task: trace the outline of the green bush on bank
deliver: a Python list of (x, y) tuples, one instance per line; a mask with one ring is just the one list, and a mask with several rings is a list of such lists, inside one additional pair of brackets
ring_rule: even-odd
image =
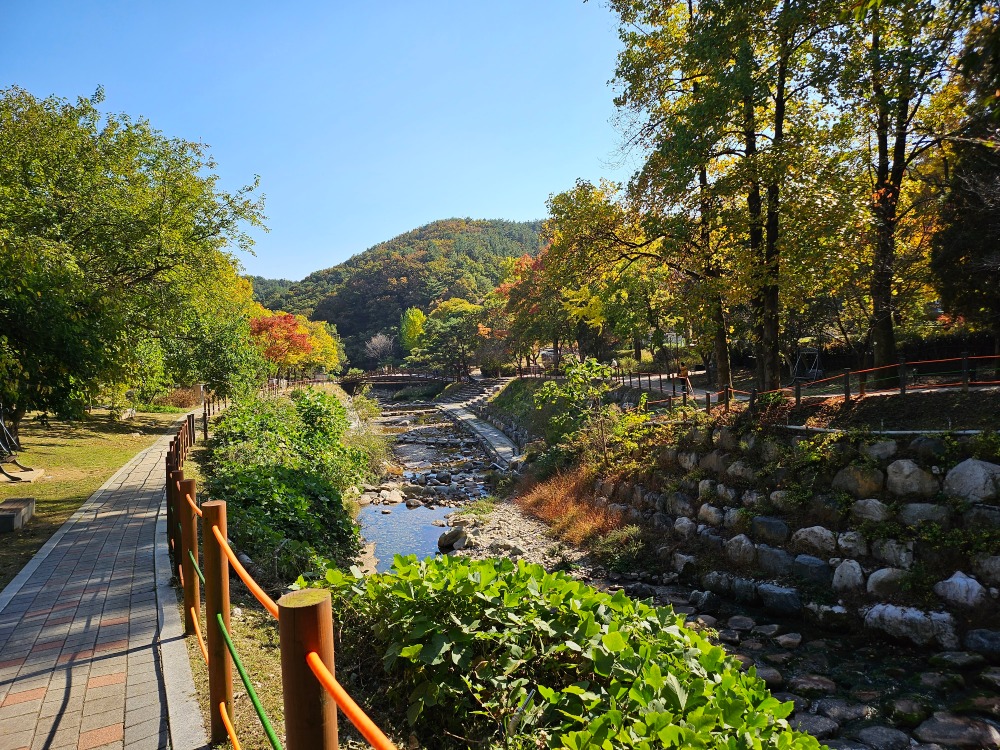
[(793, 705), (776, 700), (753, 671), (746, 673), (721, 649), (683, 625), (683, 619), (668, 608), (655, 608), (629, 599), (623, 593), (603, 594), (561, 573), (547, 573), (540, 566), (506, 560), (471, 561), (461, 558), (418, 559), (396, 557), (392, 573), (360, 578), (331, 569), (318, 584), (331, 590), (345, 649), (362, 658), (365, 650), (382, 659), (390, 694), (424, 745), (433, 748), (469, 747), (514, 748), (820, 748), (815, 738), (792, 731), (785, 720)]
[(254, 397), (238, 403), (225, 412), (211, 441), (212, 455), (208, 468), (207, 491), (212, 498), (227, 501), (230, 537), (266, 571), (272, 572), (278, 581), (290, 581), (303, 570), (323, 569), (328, 559), (344, 562), (353, 557), (359, 548), (358, 531), (342, 501), (344, 490), (363, 479), (369, 464), (365, 452), (343, 442), (349, 426), (346, 408), (332, 395), (311, 389), (293, 392), (291, 399)]

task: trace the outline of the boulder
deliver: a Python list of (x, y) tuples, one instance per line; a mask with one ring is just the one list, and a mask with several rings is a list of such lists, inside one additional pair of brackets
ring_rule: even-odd
[(913, 562), (913, 541), (903, 542), (892, 539), (874, 540), (870, 544), (873, 557), (885, 564), (894, 567), (909, 569)]
[(1000, 660), (1000, 630), (978, 629), (974, 629), (967, 632), (965, 636), (964, 644), (967, 649), (978, 653), (995, 662)]
[(714, 431), (713, 436), (713, 440), (716, 445), (725, 450), (731, 451), (739, 449), (739, 440), (733, 432), (731, 428), (724, 426)]
[(699, 480), (698, 487), (698, 500), (708, 500), (716, 498), (716, 488), (718, 483), (714, 480), (709, 479)]
[(793, 562), (793, 558), (789, 553), (782, 549), (762, 544), (757, 546), (757, 565), (764, 574), (775, 577), (781, 577), (790, 574)]
[(917, 457), (926, 462), (934, 462), (944, 458), (947, 454), (948, 449), (945, 441), (938, 437), (926, 436), (922, 436), (916, 438), (910, 442), (909, 449), (917, 455)]
[(868, 545), (862, 534), (857, 531), (847, 531), (838, 535), (837, 544), (838, 551), (844, 556), (850, 558), (854, 558), (867, 556), (868, 552)]
[(677, 460), (678, 452), (676, 448), (672, 447), (663, 447), (657, 456), (656, 463), (657, 468), (670, 470), (677, 466)]
[(931, 708), (925, 701), (912, 698), (903, 697), (893, 700), (889, 705), (888, 712), (891, 718), (897, 723), (904, 726), (915, 726), (931, 716)]
[(812, 697), (824, 696), (835, 692), (837, 688), (836, 684), (833, 680), (821, 675), (811, 674), (807, 674), (793, 678), (788, 686), (794, 693)]
[(754, 508), (760, 505), (762, 501), (762, 496), (755, 490), (749, 489), (744, 491), (740, 499), (740, 501), (743, 507)]
[(725, 510), (723, 522), (723, 528), (727, 530), (733, 530), (747, 526), (745, 519), (740, 509), (731, 507)]
[(963, 514), (963, 519), (964, 525), (968, 528), (976, 528), (987, 527), (1000, 528), (1000, 508), (994, 505), (976, 504)]
[(934, 592), (947, 603), (959, 608), (972, 609), (980, 606), (988, 601), (988, 592), (979, 582), (958, 570), (948, 579), (938, 582), (934, 587)]
[(650, 520), (654, 528), (661, 529), (673, 528), (674, 520), (671, 516), (661, 512), (654, 512)]
[(828, 587), (832, 584), (833, 570), (826, 561), (807, 554), (800, 554), (793, 560), (792, 571), (794, 576), (805, 582), (817, 586)]
[(979, 666), (985, 663), (985, 658), (981, 655), (976, 653), (965, 651), (944, 651), (931, 656), (927, 661), (933, 666), (946, 669), (968, 670)]
[(946, 506), (932, 503), (909, 503), (903, 505), (896, 516), (900, 522), (908, 526), (915, 526), (925, 522), (931, 522), (946, 526), (950, 525), (950, 511)]
[(834, 720), (841, 723), (871, 718), (877, 713), (871, 706), (859, 703), (849, 703), (844, 700), (832, 698), (821, 700), (817, 706), (817, 712)]
[(787, 512), (792, 511), (798, 508), (799, 504), (794, 495), (790, 491), (784, 490), (775, 490), (770, 494), (769, 498), (774, 507), (782, 511)]
[(935, 743), (949, 747), (987, 749), (1000, 748), (1000, 730), (988, 723), (974, 718), (959, 716), (945, 712), (935, 712), (931, 718), (920, 724), (914, 732), (915, 738), (925, 743)]
[(780, 444), (774, 440), (770, 439), (765, 439), (760, 446), (760, 454), (763, 461), (767, 463), (773, 463), (779, 460), (782, 453), (782, 449)]
[(689, 568), (693, 568), (696, 562), (696, 558), (693, 556), (687, 555), (680, 553), (675, 553), (672, 560), (672, 565), (675, 572), (681, 575), (688, 571)]
[(980, 502), (993, 500), (1000, 496), (1000, 465), (995, 464), (971, 458), (960, 463), (948, 472), (944, 484), (944, 491), (951, 496)]
[(897, 451), (897, 444), (895, 440), (885, 440), (877, 442), (863, 445), (860, 449), (861, 454), (867, 458), (874, 461), (884, 461), (894, 456)]
[(899, 497), (917, 497), (926, 498), (933, 497), (940, 489), (938, 481), (934, 476), (910, 459), (902, 459), (892, 462), (888, 467), (886, 473), (886, 485), (888, 490)]
[(725, 451), (716, 449), (702, 457), (698, 464), (700, 468), (721, 477), (726, 471), (733, 460)]
[(832, 583), (833, 589), (838, 592), (849, 592), (858, 591), (864, 588), (865, 584), (864, 574), (860, 565), (856, 560), (845, 560), (839, 564), (834, 572)]
[(442, 484), (450, 484), (452, 480), (452, 476), (450, 472), (444, 471), (436, 472), (435, 479)]
[(907, 750), (910, 746), (909, 737), (903, 732), (897, 729), (886, 726), (871, 726), (860, 730), (856, 735), (857, 739), (874, 750)]
[(721, 501), (723, 505), (729, 506), (733, 506), (737, 505), (740, 497), (739, 491), (733, 487), (729, 487), (723, 484), (718, 484), (716, 487), (716, 495), (719, 501)]
[(722, 595), (726, 595), (731, 591), (733, 576), (728, 573), (720, 571), (709, 571), (702, 576), (701, 581), (702, 587), (711, 592)]
[(726, 474), (729, 478), (748, 483), (754, 483), (757, 479), (757, 472), (749, 464), (742, 460), (738, 460), (729, 465)]
[(799, 613), (803, 606), (798, 591), (793, 588), (779, 586), (775, 584), (766, 583), (758, 585), (758, 593), (762, 601), (765, 610), (780, 615), (794, 615)]
[(675, 520), (673, 527), (675, 532), (681, 537), (685, 539), (691, 538), (695, 533), (697, 529), (697, 524), (689, 518), (683, 516)]
[(821, 494), (813, 497), (809, 505), (809, 514), (811, 519), (816, 522), (830, 526), (838, 526), (844, 518), (845, 512), (837, 498), (826, 494)]
[(677, 461), (681, 468), (687, 471), (692, 471), (698, 468), (699, 460), (699, 455), (695, 452), (682, 452), (677, 454)]
[(792, 536), (791, 541), (792, 549), (798, 551), (822, 557), (831, 557), (836, 549), (836, 537), (833, 532), (822, 526), (813, 526), (797, 530)]
[(715, 506), (705, 503), (699, 508), (697, 519), (707, 525), (715, 527), (720, 526), (724, 519), (724, 514), (722, 510)]
[(806, 733), (820, 740), (834, 736), (839, 730), (840, 726), (838, 722), (828, 717), (807, 713), (795, 714), (789, 721), (790, 726), (795, 730)]
[(443, 552), (455, 549), (461, 549), (466, 546), (468, 539), (467, 532), (464, 526), (456, 526), (441, 534), (438, 540), (438, 547)]
[(851, 508), (851, 516), (857, 522), (869, 521), (874, 522), (881, 522), (889, 520), (891, 513), (887, 505), (876, 499), (862, 499), (854, 503)]
[(788, 525), (783, 521), (776, 518), (764, 516), (758, 516), (753, 518), (751, 525), (752, 533), (755, 539), (766, 543), (775, 544), (782, 544), (788, 539), (789, 531)]
[(876, 468), (860, 466), (847, 466), (837, 472), (832, 483), (833, 490), (845, 491), (858, 498), (868, 497), (881, 491), (884, 483), (884, 475), (882, 471)]
[(975, 564), (975, 570), (978, 576), (989, 585), (997, 586), (1000, 585), (1000, 556), (995, 555), (979, 558)]
[(882, 603), (873, 606), (864, 613), (864, 625), (870, 629), (877, 630), (891, 636), (906, 639), (920, 646), (925, 646), (936, 641), (945, 649), (957, 648), (958, 641), (955, 631), (954, 619), (950, 614), (941, 612), (927, 612), (914, 608)]
[(756, 558), (756, 549), (752, 541), (745, 534), (740, 534), (727, 541), (724, 546), (727, 558), (735, 565), (743, 567), (747, 567), (752, 566)]
[(882, 599), (890, 597), (896, 594), (900, 591), (902, 583), (907, 571), (897, 568), (884, 568), (872, 572), (868, 579), (866, 590), (869, 595)]
[(757, 589), (757, 583), (752, 579), (741, 577), (734, 577), (732, 585), (732, 595), (735, 600), (742, 603), (754, 603), (758, 600)]
[(682, 516), (690, 518), (694, 516), (694, 505), (689, 496), (681, 492), (672, 492), (667, 499), (667, 510), (670, 514), (678, 517)]

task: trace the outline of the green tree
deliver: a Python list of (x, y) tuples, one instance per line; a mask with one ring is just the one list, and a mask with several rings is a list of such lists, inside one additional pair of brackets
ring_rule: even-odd
[(166, 138), (144, 121), (97, 111), (100, 95), (72, 103), (56, 98), (39, 100), (19, 88), (0, 91), (0, 247), (6, 265), (0, 285), (0, 382), (16, 422), (29, 408), (76, 413), (103, 382), (115, 382), (119, 370), (135, 360), (134, 344), (146, 334), (156, 337), (168, 335), (198, 293), (216, 294), (220, 283), (235, 283), (234, 261), (226, 246), (250, 247), (243, 226), (262, 224), (261, 205), (252, 185), (232, 194), (220, 190), (204, 145)]
[(400, 344), (407, 353), (411, 352), (418, 346), (424, 331), (424, 325), (427, 317), (421, 309), (414, 307), (406, 309), (403, 313), (400, 320), (400, 331), (399, 336)]
[(479, 322), (484, 308), (461, 298), (453, 298), (441, 302), (432, 309), (426, 320), (420, 347), (411, 354), (407, 361), (410, 365), (442, 370), (460, 377), (468, 377), (476, 358), (479, 342)]

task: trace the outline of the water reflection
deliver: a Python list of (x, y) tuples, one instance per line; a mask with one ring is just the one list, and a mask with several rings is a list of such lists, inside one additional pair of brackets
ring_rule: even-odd
[[(420, 506), (409, 510), (403, 503), (391, 506), (369, 505), (361, 508), (358, 518), (363, 539), (375, 545), (374, 554), (378, 558), (377, 571), (384, 572), (390, 569), (394, 554), (407, 555), (414, 554), (422, 558), (438, 553), (437, 539), (446, 529), (432, 525), (432, 521), (442, 519), (449, 513), (454, 512), (454, 508), (442, 507), (428, 508)], [(382, 509), (391, 509), (391, 514), (383, 514)]]

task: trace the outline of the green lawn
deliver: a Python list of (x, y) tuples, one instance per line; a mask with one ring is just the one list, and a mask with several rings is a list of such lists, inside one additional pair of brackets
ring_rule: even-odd
[(73, 422), (50, 420), (47, 426), (30, 414), (21, 425), (20, 438), (24, 451), (18, 456), (21, 463), (34, 469), (44, 469), (44, 475), (34, 483), (0, 483), (0, 500), (12, 497), (35, 497), (37, 514), (26, 526), (17, 531), (0, 535), (0, 589), (6, 586), (55, 531), (113, 474), (139, 452), (149, 446), (178, 418), (178, 414), (140, 414), (125, 422), (113, 422), (106, 412), (96, 410), (87, 419)]

